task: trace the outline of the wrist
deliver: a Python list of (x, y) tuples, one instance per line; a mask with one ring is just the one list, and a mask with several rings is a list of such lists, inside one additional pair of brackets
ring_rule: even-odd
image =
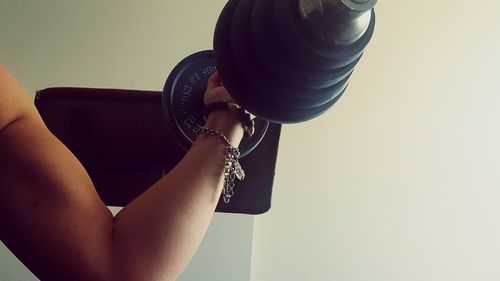
[(230, 141), (231, 145), (238, 147), (244, 134), (244, 130), (241, 122), (239, 114), (235, 111), (231, 110), (222, 110), (218, 111), (214, 111), (209, 115), (205, 124), (205, 127), (218, 131), (224, 134)]
[(212, 113), (216, 111), (233, 111), (238, 112), (239, 120), (244, 130), (244, 137), (249, 138), (254, 134), (255, 130), (255, 121), (253, 120), (255, 117), (236, 103), (231, 103), (223, 101), (219, 101), (217, 102), (213, 102), (206, 105), (203, 111), (203, 116), (206, 121), (208, 116)]

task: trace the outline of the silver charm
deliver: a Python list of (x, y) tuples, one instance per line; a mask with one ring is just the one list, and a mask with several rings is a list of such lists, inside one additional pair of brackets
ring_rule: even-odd
[(245, 176), (245, 172), (242, 168), (238, 161), (235, 162), (235, 168), (234, 166), (236, 176), (240, 181), (244, 180)]

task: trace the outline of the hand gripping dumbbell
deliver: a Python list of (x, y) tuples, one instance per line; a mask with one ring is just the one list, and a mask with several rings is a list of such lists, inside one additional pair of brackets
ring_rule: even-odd
[(175, 132), (179, 143), (187, 149), (203, 126), (202, 110), (203, 106), (203, 95), (209, 76), (217, 70), (225, 87), (234, 99), (244, 108), (256, 116), (256, 131), (253, 137), (242, 142), (240, 148), (243, 157), (254, 149), (263, 137), (270, 122), (283, 124), (307, 121), (322, 114), (334, 105), (346, 90), (350, 76), (361, 57), (374, 32), (375, 20), (374, 6), (378, 0), (229, 0), (218, 19), (214, 36), (214, 50), (199, 52), (183, 60), (171, 73), (165, 85), (162, 99), (164, 116), (171, 130)]

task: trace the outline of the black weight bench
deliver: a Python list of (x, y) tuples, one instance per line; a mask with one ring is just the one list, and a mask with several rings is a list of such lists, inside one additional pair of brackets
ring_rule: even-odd
[[(172, 133), (167, 130), (161, 112), (161, 92), (130, 90), (77, 88), (50, 88), (36, 92), (35, 104), (44, 121), (53, 134), (61, 140), (76, 156), (82, 163), (88, 172), (100, 196), (107, 206), (124, 206), (145, 191), (178, 163), (186, 151), (178, 145)], [(262, 214), (270, 209), (272, 191), (281, 125), (271, 123), (264, 138), (255, 150), (240, 160), (246, 172), (247, 176), (244, 181), (236, 183), (234, 196), (229, 204), (219, 201), (216, 211), (221, 212), (251, 214)]]

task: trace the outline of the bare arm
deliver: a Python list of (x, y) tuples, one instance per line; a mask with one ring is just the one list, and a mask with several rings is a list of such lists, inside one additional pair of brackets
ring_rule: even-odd
[[(211, 220), (222, 190), (224, 165), (225, 145), (221, 140), (213, 136), (201, 135), (180, 163), (166, 176), (154, 185), (146, 192), (123, 209), (115, 218), (114, 246), (115, 250), (114, 254), (118, 258), (117, 265), (132, 268), (131, 272), (137, 274), (130, 280), (173, 280), (180, 274), (190, 261), (205, 234)], [(243, 129), (235, 112), (218, 111), (211, 114), (207, 121), (207, 127), (221, 131), (232, 141), (232, 145), (237, 147), (243, 135)], [(214, 101), (234, 101), (220, 84), (218, 75), (213, 75), (209, 81), (205, 98), (205, 104)], [(126, 276), (119, 276), (118, 280), (126, 280)]]
[[(121, 258), (118, 264), (137, 268), (133, 271), (139, 274), (136, 279), (153, 280), (157, 276), (167, 277), (157, 280), (175, 280), (168, 277), (175, 277), (183, 270), (190, 260), (198, 247), (206, 231), (220, 196), (222, 188), (225, 146), (222, 141), (212, 136), (200, 136), (186, 156), (176, 168), (144, 194), (125, 208), (117, 215), (115, 223), (115, 236), (116, 256)], [(208, 126), (222, 130), (225, 125), (215, 125), (217, 118), (223, 118), (222, 114), (208, 121)], [(239, 134), (234, 128), (225, 128), (226, 132), (232, 130)], [(233, 132), (232, 139), (238, 139)], [(233, 116), (235, 125), (237, 116)], [(128, 241), (134, 241), (133, 245)]]
[(17, 81), (7, 71), (1, 64), (0, 67), (0, 132), (11, 123), (32, 111), (33, 107), (27, 95)]
[(48, 131), (25, 92), (10, 74), (1, 68), (0, 73), (0, 124), (2, 125), (0, 133), (0, 238), (27, 267), (42, 280), (90, 280), (97, 276), (106, 276), (109, 268), (112, 236), (113, 217), (98, 197), (88, 175), (73, 154)]
[[(121, 211), (114, 219), (97, 195), (88, 175), (75, 157), (47, 129), (31, 104), (8, 114), (1, 114), (8, 107), (27, 102), (18, 97), (26, 94), (18, 87), (4, 87), (13, 80), (4, 72), (0, 76), (0, 112), (0, 143), (0, 238), (37, 276), (44, 280), (174, 280), (184, 269), (198, 247), (210, 222), (222, 188), (224, 145), (219, 139), (211, 136), (201, 136), (178, 166), (165, 177)], [(224, 132), (237, 145), (243, 134), (235, 113), (217, 112), (210, 116), (206, 125)]]

